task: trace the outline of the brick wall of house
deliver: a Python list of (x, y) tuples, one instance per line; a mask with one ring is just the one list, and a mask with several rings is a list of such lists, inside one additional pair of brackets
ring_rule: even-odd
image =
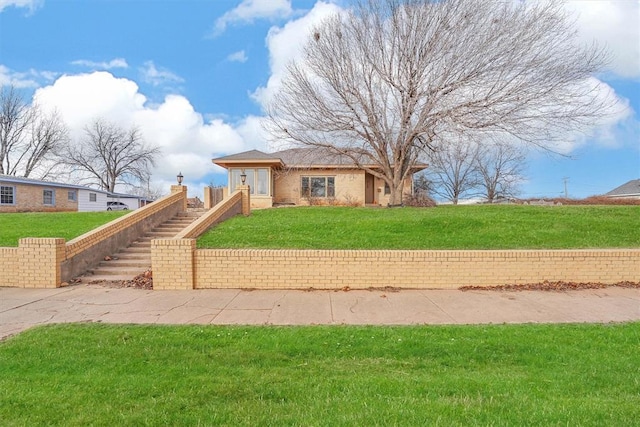
[[(310, 170), (288, 170), (283, 173), (276, 175), (275, 182), (276, 189), (274, 197), (274, 203), (292, 203), (300, 205), (307, 204), (307, 201), (301, 197), (301, 176), (335, 176), (335, 202), (343, 204), (364, 204), (365, 186), (364, 171), (344, 170), (336, 169), (318, 170), (312, 169)], [(317, 200), (320, 202), (324, 201), (319, 199)]]
[(640, 280), (640, 249), (600, 250), (583, 250), (457, 251), (280, 250), (256, 250), (201, 249), (194, 251), (194, 288), (264, 288), (268, 289), (313, 288), (339, 289), (347, 286), (353, 289), (374, 287), (427, 288), (449, 289), (467, 285), (498, 285), (536, 283), (544, 280), (611, 283)]
[[(382, 206), (387, 206), (390, 201), (390, 194), (385, 194), (385, 181), (379, 178), (375, 178), (375, 189), (376, 193), (375, 200), (376, 203)], [(403, 196), (406, 194), (411, 194), (413, 189), (412, 182), (412, 178), (407, 178), (404, 182), (402, 192)]]
[[(46, 187), (38, 185), (18, 184), (2, 184), (15, 187), (14, 195), (15, 199), (15, 205), (0, 205), (0, 212), (24, 212), (41, 211), (45, 212), (68, 211), (78, 211), (77, 194), (77, 190), (68, 188), (50, 187)], [(45, 205), (43, 191), (44, 189), (54, 191), (54, 205)], [(69, 191), (75, 193), (75, 200), (69, 200)]]
[[(301, 192), (301, 176), (335, 176), (335, 196), (334, 200), (317, 199), (318, 204), (331, 203), (350, 205), (363, 205), (365, 194), (365, 172), (360, 170), (351, 170), (330, 169), (322, 170), (313, 169), (309, 170), (287, 170), (276, 175), (276, 189), (273, 203), (293, 203), (299, 205), (305, 205), (309, 202), (300, 196)], [(384, 192), (385, 183), (382, 179), (374, 178), (374, 204), (385, 206), (389, 203), (390, 195)], [(412, 192), (411, 178), (407, 178), (403, 186), (403, 194)]]

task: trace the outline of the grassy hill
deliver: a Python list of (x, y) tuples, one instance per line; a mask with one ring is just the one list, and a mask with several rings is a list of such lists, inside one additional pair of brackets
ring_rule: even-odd
[(253, 211), (250, 217), (235, 217), (210, 230), (198, 240), (198, 248), (285, 248), (308, 249), (554, 249), (581, 248), (640, 248), (640, 206), (536, 206), (514, 205), (477, 205), (472, 206), (439, 206), (431, 209), (411, 208), (380, 209), (339, 207), (297, 207)]

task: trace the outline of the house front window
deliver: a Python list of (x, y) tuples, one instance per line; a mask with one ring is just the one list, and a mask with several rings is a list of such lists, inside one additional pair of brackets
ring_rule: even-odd
[(68, 201), (75, 202), (77, 201), (76, 191), (68, 191)]
[(235, 191), (236, 187), (242, 184), (241, 175), (243, 171), (246, 176), (245, 185), (249, 185), (250, 189), (250, 194), (255, 195), (269, 196), (269, 170), (266, 168), (247, 168), (243, 169), (235, 168), (230, 170), (230, 191)]
[(96, 193), (89, 193), (89, 201), (91, 202), (95, 202), (97, 201), (97, 197)]
[(0, 205), (14, 205), (15, 203), (15, 187), (11, 186), (0, 186)]
[(55, 205), (55, 194), (54, 190), (47, 189), (43, 189), (43, 204), (52, 206)]
[(301, 197), (320, 197), (324, 198), (331, 197), (335, 197), (335, 177), (321, 176), (301, 176)]

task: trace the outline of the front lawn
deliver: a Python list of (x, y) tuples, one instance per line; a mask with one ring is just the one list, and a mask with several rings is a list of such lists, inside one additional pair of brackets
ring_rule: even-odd
[(16, 247), (20, 238), (33, 237), (52, 237), (63, 238), (68, 241), (109, 222), (127, 213), (123, 211), (103, 211), (99, 212), (58, 212), (10, 213), (0, 213), (0, 247)]
[(198, 239), (198, 248), (344, 249), (556, 249), (581, 248), (640, 248), (640, 206), (497, 206), (485, 205), (480, 206), (439, 206), (435, 208), (396, 208), (388, 209), (333, 207), (301, 207), (255, 210), (250, 217), (235, 217), (217, 226)]
[(127, 326), (95, 324), (57, 325), (32, 329), (0, 343), (0, 418), (3, 426), (44, 425), (84, 426), (89, 425), (204, 425), (405, 426), (531, 425), (636, 426), (640, 417), (640, 323), (621, 324), (370, 327), (324, 327)]

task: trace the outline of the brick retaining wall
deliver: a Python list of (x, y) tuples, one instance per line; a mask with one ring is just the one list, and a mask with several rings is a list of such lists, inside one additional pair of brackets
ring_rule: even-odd
[(196, 238), (202, 234), (214, 225), (238, 214), (250, 215), (250, 195), (248, 186), (239, 186), (237, 191), (218, 204), (172, 239), (152, 239), (151, 244), (151, 251), (153, 274), (154, 289), (194, 289), (193, 279), (195, 274), (194, 253), (196, 249)]
[(186, 210), (186, 200), (187, 188), (182, 186), (171, 186), (172, 194), (145, 206), (66, 243), (61, 238), (20, 238), (18, 248), (0, 248), (0, 260), (3, 270), (0, 274), (0, 286), (11, 287), (26, 287), (47, 288), (60, 286), (60, 284), (84, 272), (92, 265), (100, 261), (106, 254), (110, 254), (126, 246), (149, 230), (173, 217), (178, 213)]
[(327, 250), (262, 250), (200, 249), (193, 252), (194, 288), (241, 288), (286, 289), (299, 288), (340, 289), (348, 285), (351, 289), (389, 286), (403, 288), (435, 288), (450, 289), (468, 285), (490, 285), (520, 284), (562, 280), (567, 281), (613, 283), (621, 281), (640, 281), (640, 249), (586, 250), (413, 251)]

